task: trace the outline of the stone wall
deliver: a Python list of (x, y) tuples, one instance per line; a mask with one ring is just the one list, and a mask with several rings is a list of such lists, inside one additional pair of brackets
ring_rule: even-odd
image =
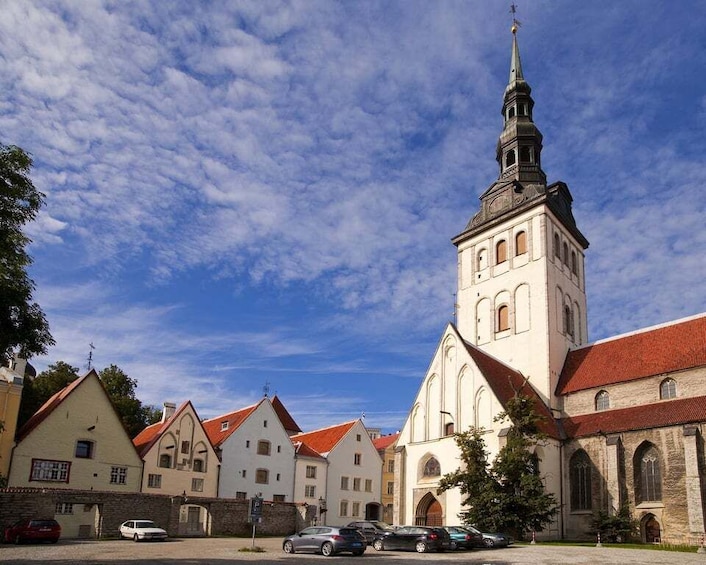
[[(56, 517), (61, 523), (61, 516), (55, 516), (57, 503), (71, 504), (84, 510), (96, 509), (86, 513), (87, 519), (91, 524), (90, 537), (108, 538), (116, 537), (120, 524), (126, 520), (139, 518), (152, 520), (174, 537), (185, 535), (184, 522), (180, 522), (181, 509), (185, 506), (200, 508), (205, 518), (202, 531), (190, 533), (193, 535), (230, 535), (247, 536), (252, 535), (252, 525), (248, 522), (249, 500), (243, 500), (156, 495), (140, 493), (123, 493), (58, 489), (22, 489), (0, 489), (0, 526), (6, 526), (22, 518), (41, 517)], [(257, 526), (255, 535), (286, 535), (300, 529), (305, 525), (306, 506), (290, 503), (264, 503), (262, 521)], [(63, 531), (63, 537), (79, 537), (76, 532)]]

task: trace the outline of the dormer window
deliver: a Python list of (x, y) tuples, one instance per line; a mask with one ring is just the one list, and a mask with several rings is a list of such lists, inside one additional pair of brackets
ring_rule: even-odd
[(228, 421), (225, 421), (221, 422), (221, 431), (225, 431), (226, 430), (229, 428), (229, 423)]

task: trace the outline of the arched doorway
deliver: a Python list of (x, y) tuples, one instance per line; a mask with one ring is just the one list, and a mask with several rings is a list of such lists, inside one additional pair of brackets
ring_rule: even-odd
[(415, 525), (422, 526), (443, 526), (443, 510), (440, 503), (431, 493), (427, 493), (418, 504), (415, 515)]
[(642, 519), (642, 525), (643, 535), (646, 543), (660, 543), (661, 539), (661, 529), (660, 524), (653, 514), (649, 514)]

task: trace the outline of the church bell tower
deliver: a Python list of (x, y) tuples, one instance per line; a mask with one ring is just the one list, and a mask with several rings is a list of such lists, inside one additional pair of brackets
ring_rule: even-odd
[(524, 78), (517, 39), (517, 22), (512, 27), (513, 34), (509, 81), (504, 93), (502, 106), (503, 128), (497, 143), (498, 178), (480, 197), (480, 209), (471, 219), (461, 233), (452, 239), (458, 250), (457, 326), (463, 338), (523, 373), (551, 406), (556, 407), (553, 394), (568, 349), (587, 342), (584, 252), (589, 243), (577, 227), (572, 212), (572, 197), (566, 184), (561, 181), (548, 185), (541, 163), (542, 135), (533, 120), (534, 103), (529, 85)]

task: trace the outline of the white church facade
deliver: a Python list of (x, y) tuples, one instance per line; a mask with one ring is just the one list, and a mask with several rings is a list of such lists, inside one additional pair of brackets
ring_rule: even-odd
[(703, 435), (706, 430), (706, 314), (592, 344), (588, 343), (584, 251), (589, 247), (572, 214), (572, 196), (565, 182), (548, 183), (541, 164), (542, 135), (534, 123), (531, 90), (523, 75), (514, 28), (510, 76), (504, 95), (502, 110), (504, 126), (497, 145), (498, 179), (480, 196), (480, 209), (453, 242), (458, 251), (457, 319), (445, 328), (397, 442), (394, 514), (395, 524), (453, 525), (459, 523), (462, 495), (455, 489), (437, 493), (440, 477), (459, 468), (459, 452), (452, 433), (482, 427), (491, 460), (502, 446), (505, 431), (512, 423), (493, 421), (526, 378), (532, 389), (526, 390), (545, 419), (546, 440), (536, 447), (543, 481), (559, 502), (557, 518), (540, 536), (551, 539), (585, 537), (595, 511), (615, 512), (626, 502), (639, 522), (642, 540), (692, 541), (704, 532), (704, 503), (706, 499), (706, 464)]

